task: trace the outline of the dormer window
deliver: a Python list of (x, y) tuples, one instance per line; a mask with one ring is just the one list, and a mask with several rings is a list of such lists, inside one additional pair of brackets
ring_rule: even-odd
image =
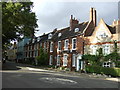
[(79, 30), (79, 28), (75, 28), (75, 30), (73, 31), (78, 32)]
[(40, 41), (40, 37), (38, 37), (37, 40), (38, 43)]
[(29, 42), (28, 40), (27, 44), (31, 43)]
[(33, 39), (32, 42), (33, 44), (35, 41), (35, 39)]
[(52, 34), (49, 34), (48, 37), (48, 39), (51, 39), (52, 38)]
[(58, 36), (59, 37), (63, 34), (61, 33), (59, 33)]

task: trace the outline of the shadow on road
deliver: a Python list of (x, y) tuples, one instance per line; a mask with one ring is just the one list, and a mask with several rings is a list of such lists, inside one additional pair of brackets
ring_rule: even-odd
[(17, 67), (18, 65), (14, 62), (6, 61), (6, 63), (2, 64), (2, 70), (20, 70), (22, 68)]

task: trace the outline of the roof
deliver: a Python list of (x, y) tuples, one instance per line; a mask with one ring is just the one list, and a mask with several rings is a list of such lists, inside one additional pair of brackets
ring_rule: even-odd
[(115, 34), (116, 32), (116, 27), (115, 26), (113, 27), (106, 24), (106, 25), (112, 34)]
[[(56, 41), (66, 39), (70, 37), (74, 37), (74, 36), (82, 34), (88, 23), (89, 22), (82, 22), (84, 23), (76, 24), (72, 30), (70, 30), (70, 27), (69, 27), (59, 30), (55, 33), (54, 32), (54, 36), (52, 38), (53, 41)], [(77, 32), (73, 31), (76, 29), (74, 28), (79, 28), (79, 31)], [(58, 35), (60, 32), (61, 34), (61, 36), (59, 38)]]
[(94, 30), (95, 30), (95, 27), (92, 20), (91, 22), (89, 22), (84, 32), (84, 36), (91, 36)]

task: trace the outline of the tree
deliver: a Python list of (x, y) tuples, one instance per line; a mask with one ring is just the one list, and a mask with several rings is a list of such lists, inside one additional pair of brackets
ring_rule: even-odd
[(23, 36), (29, 37), (34, 35), (35, 29), (36, 28), (38, 27), (37, 22), (36, 16), (34, 12), (32, 12), (33, 2), (2, 2), (2, 44), (4, 48), (4, 45), (9, 43), (11, 40), (20, 39), (21, 34)]

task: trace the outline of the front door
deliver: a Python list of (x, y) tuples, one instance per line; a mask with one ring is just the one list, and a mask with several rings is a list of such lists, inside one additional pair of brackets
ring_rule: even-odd
[(79, 71), (83, 65), (82, 61), (81, 63), (82, 56), (83, 55), (79, 54), (77, 56), (76, 69), (76, 71)]

